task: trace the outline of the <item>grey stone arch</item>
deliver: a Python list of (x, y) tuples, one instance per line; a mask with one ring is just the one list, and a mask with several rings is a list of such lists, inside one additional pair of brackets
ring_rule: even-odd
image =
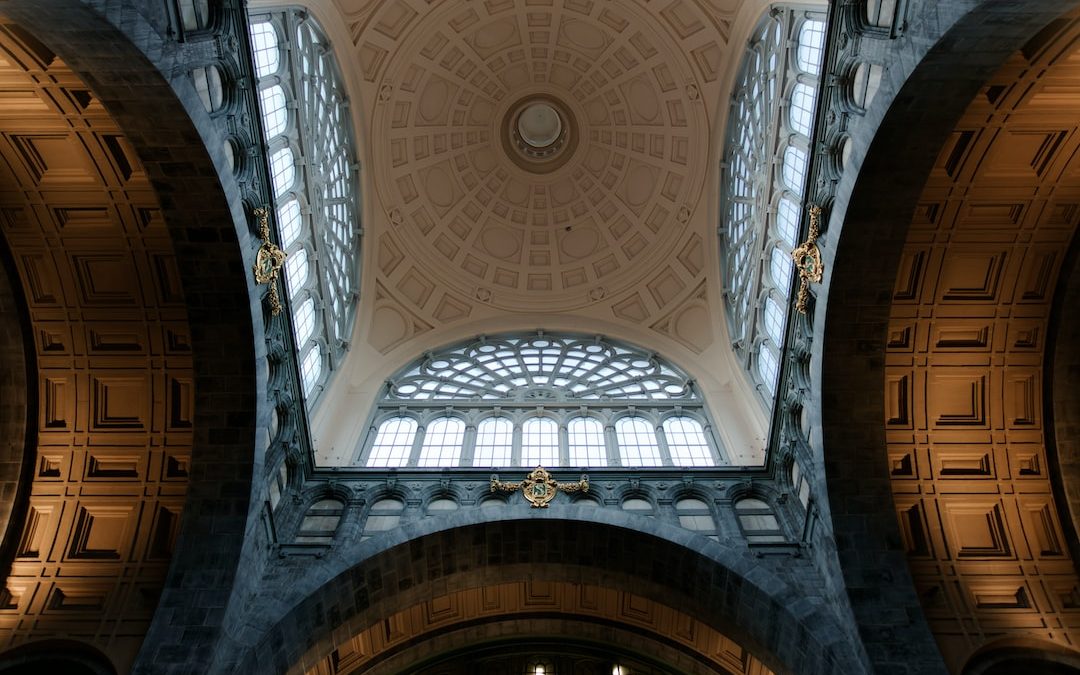
[[(265, 342), (260, 291), (248, 275), (257, 243), (247, 223), (241, 191), (223, 152), (224, 134), (205, 111), (188, 74), (187, 53), (165, 37), (170, 29), (169, 5), (128, 0), (48, 0), (10, 0), (0, 10), (61, 57), (99, 98), (122, 129), (151, 179), (174, 247), (190, 321), (195, 378), (194, 438), (187, 496), (174, 555), (159, 605), (133, 672), (175, 673), (212, 672), (215, 659), (226, 653), (241, 629), (236, 620), (243, 598), (252, 595), (260, 571), (267, 534), (259, 523), (260, 509), (250, 508), (265, 498), (263, 455), (268, 443), (270, 408), (266, 395)], [(236, 574), (243, 564), (248, 573)]]
[(793, 572), (786, 562), (783, 578), (747, 551), (720, 544), (658, 520), (630, 517), (616, 509), (584, 509), (573, 504), (555, 504), (543, 512), (521, 505), (509, 513), (501, 509), (495, 517), (475, 508), (440, 517), (414, 521), (362, 543), (347, 545), (321, 560), (303, 563), (304, 574), (283, 578), (280, 596), (261, 600), (265, 606), (253, 608), (249, 632), (253, 639), (240, 654), (234, 673), (302, 673), (353, 636), (398, 610), (449, 592), (522, 580), (578, 582), (627, 591), (672, 606), (728, 635), (779, 674), (820, 675), (865, 673), (822, 598), (790, 583), (813, 571), (808, 562)]
[(894, 673), (945, 674), (945, 667), (925, 619), (908, 570), (893, 503), (886, 453), (884, 415), (884, 356), (892, 293), (901, 253), (917, 201), (942, 144), (980, 88), (1016, 50), (1052, 20), (1079, 4), (1074, 0), (910, 0), (904, 39), (890, 43), (889, 68), (865, 116), (851, 124), (851, 157), (826, 209), (828, 226), (819, 242), (825, 261), (825, 278), (818, 288), (811, 374), (814, 384), (807, 402), (813, 465), (811, 486), (823, 522), (814, 538), (814, 553), (841, 611), (849, 610), (871, 668)]

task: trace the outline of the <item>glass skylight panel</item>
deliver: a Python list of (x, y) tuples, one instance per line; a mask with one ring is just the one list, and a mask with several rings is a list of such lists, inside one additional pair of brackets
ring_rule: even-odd
[(278, 69), (280, 58), (277, 33), (270, 22), (259, 22), (251, 25), (250, 30), (256, 74), (259, 78), (274, 74)]
[(768, 297), (765, 302), (763, 319), (767, 333), (774, 344), (781, 344), (782, 342), (784, 311), (774, 298)]
[(311, 346), (309, 351), (302, 357), (301, 370), (301, 378), (305, 395), (310, 394), (322, 373), (321, 350), (318, 344)]
[(285, 131), (288, 118), (286, 108), (286, 100), (283, 88), (279, 84), (260, 91), (260, 104), (263, 116), (264, 130), (267, 140), (271, 139)]
[(280, 198), (293, 186), (295, 175), (295, 159), (291, 148), (286, 147), (280, 149), (271, 155), (270, 160), (272, 178), (275, 198)]
[(296, 335), (297, 344), (302, 345), (309, 339), (314, 331), (315, 325), (315, 319), (314, 300), (310, 297), (303, 301), (295, 311), (294, 318), (294, 327)]
[(809, 75), (819, 75), (820, 67), (824, 46), (825, 34), (825, 25), (823, 21), (813, 20), (807, 20), (802, 25), (799, 32), (798, 67)]
[(758, 372), (762, 382), (768, 388), (770, 392), (775, 392), (776, 378), (778, 374), (778, 360), (776, 354), (773, 353), (771, 346), (763, 342), (759, 346), (757, 354), (758, 356), (757, 362)]
[(771, 252), (770, 269), (770, 273), (776, 289), (784, 298), (788, 297), (791, 284), (793, 266), (793, 262), (789, 253), (778, 247), (774, 247)]
[(278, 210), (278, 222), (281, 247), (286, 250), (297, 240), (301, 233), (302, 221), (301, 212), (299, 202), (295, 199), (290, 199), (282, 204)]
[(793, 89), (791, 94), (789, 112), (789, 119), (793, 130), (807, 137), (811, 135), (814, 112), (815, 94), (813, 89), (805, 83), (797, 83)]
[(787, 147), (784, 154), (783, 165), (783, 173), (784, 181), (791, 190), (797, 194), (801, 195), (803, 191), (805, 182), (808, 158), (806, 151), (801, 148), (792, 145)]

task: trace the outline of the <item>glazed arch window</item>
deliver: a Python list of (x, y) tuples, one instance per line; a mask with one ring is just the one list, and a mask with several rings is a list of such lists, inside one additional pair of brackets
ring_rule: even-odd
[(740, 528), (747, 541), (752, 544), (784, 543), (787, 541), (781, 530), (780, 524), (768, 503), (760, 499), (754, 498), (743, 498), (734, 503), (735, 509)]
[(430, 353), (389, 379), (373, 413), (370, 428), (354, 457), (355, 465), (372, 468), (405, 467), (652, 467), (713, 467), (730, 463), (713, 431), (704, 402), (687, 374), (655, 354), (599, 337), (535, 333), (478, 338)]
[(277, 222), (278, 245), (286, 252), (287, 303), (290, 309), (307, 406), (311, 410), (346, 353), (355, 318), (360, 276), (360, 239), (358, 167), (348, 102), (332, 46), (318, 22), (302, 7), (252, 13), (249, 28)]
[(736, 84), (727, 134), (722, 177), (720, 239), (725, 302), (733, 348), (768, 407), (775, 396), (794, 275), (790, 252), (797, 246), (803, 214), (802, 200), (810, 167), (811, 137), (815, 121), (826, 27), (823, 13), (777, 6), (766, 13), (752, 33)]
[(300, 526), (299, 531), (294, 541), (298, 543), (328, 543), (332, 542), (344, 510), (344, 504), (336, 499), (323, 499), (313, 504), (306, 512)]

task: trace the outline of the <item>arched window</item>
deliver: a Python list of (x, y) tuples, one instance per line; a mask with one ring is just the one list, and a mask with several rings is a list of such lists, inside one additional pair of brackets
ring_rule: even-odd
[(813, 132), (826, 23), (808, 10), (775, 8), (766, 14), (751, 36), (734, 92), (725, 153), (726, 166), (721, 187), (723, 222), (720, 232), (726, 308), (734, 350), (762, 394), (762, 399), (768, 406), (775, 395), (776, 375), (785, 336), (793, 271), (789, 253), (798, 245), (803, 200), (810, 163), (809, 149)]
[(603, 424), (597, 419), (585, 417), (576, 417), (570, 420), (567, 427), (568, 435), (569, 463), (573, 466), (590, 466), (599, 467), (608, 465)]
[(708, 466), (712, 464), (705, 431), (699, 421), (685, 416), (668, 417), (662, 425), (672, 461), (675, 466), (687, 467), (692, 466)]
[[(492, 467), (604, 467), (616, 462), (623, 466), (717, 466), (728, 462), (706, 421), (709, 417), (689, 375), (650, 352), (602, 338), (539, 333), (482, 337), (429, 353), (388, 380), (382, 397), (377, 403), (372, 417), (379, 421), (368, 433), (353, 459), (359, 465), (371, 467), (439, 466)], [(658, 432), (654, 420), (665, 420), (666, 443)], [(426, 423), (434, 411), (443, 416)]]
[(398, 499), (392, 498), (384, 498), (376, 501), (372, 504), (365, 522), (361, 538), (364, 539), (384, 531), (392, 530), (400, 523), (401, 515), (406, 505)]
[(618, 420), (615, 426), (622, 466), (661, 466), (660, 454), (653, 424), (641, 417), (625, 417)]
[(716, 523), (707, 504), (702, 500), (694, 498), (683, 498), (675, 501), (675, 509), (681, 526), (687, 529), (716, 538)]
[(744, 498), (734, 504), (740, 528), (749, 543), (783, 543), (787, 541), (783, 534), (779, 523), (770, 506), (764, 501), (754, 498)]
[(502, 417), (490, 417), (481, 421), (477, 428), (473, 465), (479, 467), (488, 467), (509, 466), (511, 461), (513, 442), (513, 424), (509, 419)]
[[(287, 253), (286, 272), (290, 302), (299, 299), (298, 290), (315, 299), (314, 331), (295, 345), (300, 365), (308, 363), (314, 350), (319, 348), (317, 375), (305, 393), (310, 408), (346, 352), (354, 318), (360, 277), (358, 172), (349, 112), (343, 84), (329, 41), (315, 19), (300, 8), (279, 11), (252, 15), (249, 28), (257, 77), (263, 128), (270, 151), (270, 174), (277, 213), (279, 246)], [(301, 318), (292, 304), (294, 322)]]
[(294, 541), (298, 543), (330, 543), (334, 537), (344, 509), (344, 504), (336, 499), (324, 499), (313, 504), (305, 514), (300, 526), (299, 531)]
[(196, 91), (200, 98), (207, 112), (212, 113), (222, 108), (224, 101), (224, 90), (221, 71), (214, 65), (193, 69), (192, 76)]
[(395, 417), (385, 421), (380, 425), (367, 459), (366, 465), (374, 467), (388, 467), (405, 466), (410, 458), (414, 439), (417, 431), (417, 424), (414, 419), (406, 417)]
[(418, 461), (418, 466), (428, 467), (453, 466), (459, 463), (464, 436), (465, 426), (461, 419), (450, 417), (441, 417), (430, 422), (426, 425), (425, 434)]

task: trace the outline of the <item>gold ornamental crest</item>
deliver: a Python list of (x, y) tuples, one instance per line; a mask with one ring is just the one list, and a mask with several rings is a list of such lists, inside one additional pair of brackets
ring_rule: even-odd
[(589, 488), (588, 477), (584, 476), (576, 483), (558, 483), (544, 467), (538, 466), (522, 481), (513, 483), (500, 481), (497, 476), (492, 476), (490, 488), (491, 492), (513, 492), (520, 489), (526, 500), (530, 502), (533, 508), (546, 508), (559, 490), (569, 493), (580, 492), (587, 492)]

